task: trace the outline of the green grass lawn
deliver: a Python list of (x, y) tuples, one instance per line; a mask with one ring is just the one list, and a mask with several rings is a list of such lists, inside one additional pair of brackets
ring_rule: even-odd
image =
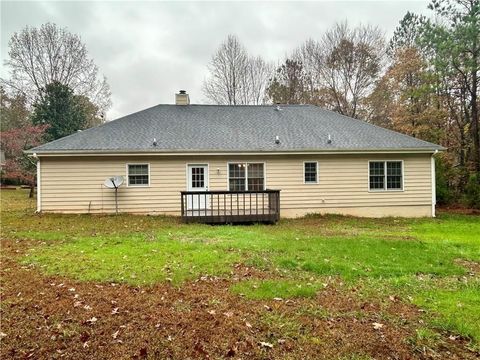
[(362, 289), (371, 296), (384, 296), (387, 291), (395, 291), (424, 309), (432, 326), (456, 332), (478, 343), (480, 339), (480, 281), (478, 272), (472, 274), (462, 261), (468, 261), (480, 269), (480, 218), (476, 216), (441, 214), (436, 219), (365, 219), (336, 216), (312, 216), (295, 220), (283, 220), (277, 225), (227, 226), (192, 225), (181, 224), (176, 218), (143, 216), (37, 215), (33, 214), (33, 203), (28, 201), (24, 191), (2, 191), (2, 236), (7, 238), (40, 240), (27, 251), (22, 261), (27, 264), (33, 264), (47, 274), (59, 274), (82, 280), (121, 282), (146, 286), (161, 281), (170, 281), (175, 285), (207, 275), (229, 277), (235, 265), (249, 266), (263, 273), (267, 278), (240, 282), (231, 287), (231, 291), (254, 299), (308, 297), (314, 296), (327, 278), (335, 278)]

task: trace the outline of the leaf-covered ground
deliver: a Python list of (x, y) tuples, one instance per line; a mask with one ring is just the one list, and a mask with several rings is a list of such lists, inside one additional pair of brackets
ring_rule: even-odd
[(362, 219), (333, 216), (285, 220), (276, 225), (230, 226), (183, 225), (173, 218), (138, 216), (34, 215), (32, 203), (23, 191), (2, 191), (1, 338), (1, 358), (176, 358), (323, 358), (327, 359), (416, 358), (474, 359), (479, 357), (480, 325), (480, 220), (479, 216), (442, 214), (436, 219)]

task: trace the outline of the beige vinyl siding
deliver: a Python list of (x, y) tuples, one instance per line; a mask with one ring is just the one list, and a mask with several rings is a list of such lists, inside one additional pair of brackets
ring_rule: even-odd
[[(41, 157), (41, 210), (48, 212), (102, 213), (114, 211), (114, 191), (103, 186), (103, 182), (107, 177), (115, 175), (127, 175), (126, 163), (148, 163), (150, 167), (150, 187), (130, 187), (122, 186), (119, 190), (119, 210), (123, 212), (180, 214), (180, 191), (187, 190), (187, 164), (209, 164), (209, 190), (228, 190), (228, 162), (263, 162), (265, 166), (265, 180), (267, 189), (281, 189), (281, 216), (296, 216), (317, 212), (328, 212), (370, 216), (396, 215), (431, 216), (432, 193), (431, 160), (429, 154), (391, 154), (387, 155), (330, 155), (304, 156), (292, 155), (270, 156), (213, 156), (200, 158), (151, 156), (133, 157)], [(369, 191), (368, 177), (369, 169), (368, 160), (404, 160), (404, 191)], [(318, 184), (304, 184), (304, 161), (318, 161)]]

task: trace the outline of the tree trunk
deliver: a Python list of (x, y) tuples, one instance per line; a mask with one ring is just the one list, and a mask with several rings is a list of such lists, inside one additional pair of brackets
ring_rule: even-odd
[(479, 120), (477, 94), (478, 83), (477, 82), (477, 68), (472, 73), (472, 87), (471, 106), (473, 139), (473, 146), (474, 154), (473, 158), (475, 163), (475, 171), (477, 176), (477, 180), (480, 184), (480, 135)]
[(34, 190), (35, 186), (33, 185), (30, 186), (29, 198), (33, 198), (34, 196)]
[(460, 138), (459, 157), (459, 166), (463, 169), (465, 166), (465, 146), (466, 148), (465, 132), (464, 128), (461, 128), (460, 131)]

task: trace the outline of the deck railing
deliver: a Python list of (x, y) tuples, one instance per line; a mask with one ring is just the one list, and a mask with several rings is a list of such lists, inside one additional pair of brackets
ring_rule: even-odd
[(181, 214), (183, 222), (220, 223), (235, 223), (258, 222), (266, 222), (273, 223), (278, 221), (280, 217), (280, 190), (263, 190), (261, 191), (185, 191), (181, 192)]

